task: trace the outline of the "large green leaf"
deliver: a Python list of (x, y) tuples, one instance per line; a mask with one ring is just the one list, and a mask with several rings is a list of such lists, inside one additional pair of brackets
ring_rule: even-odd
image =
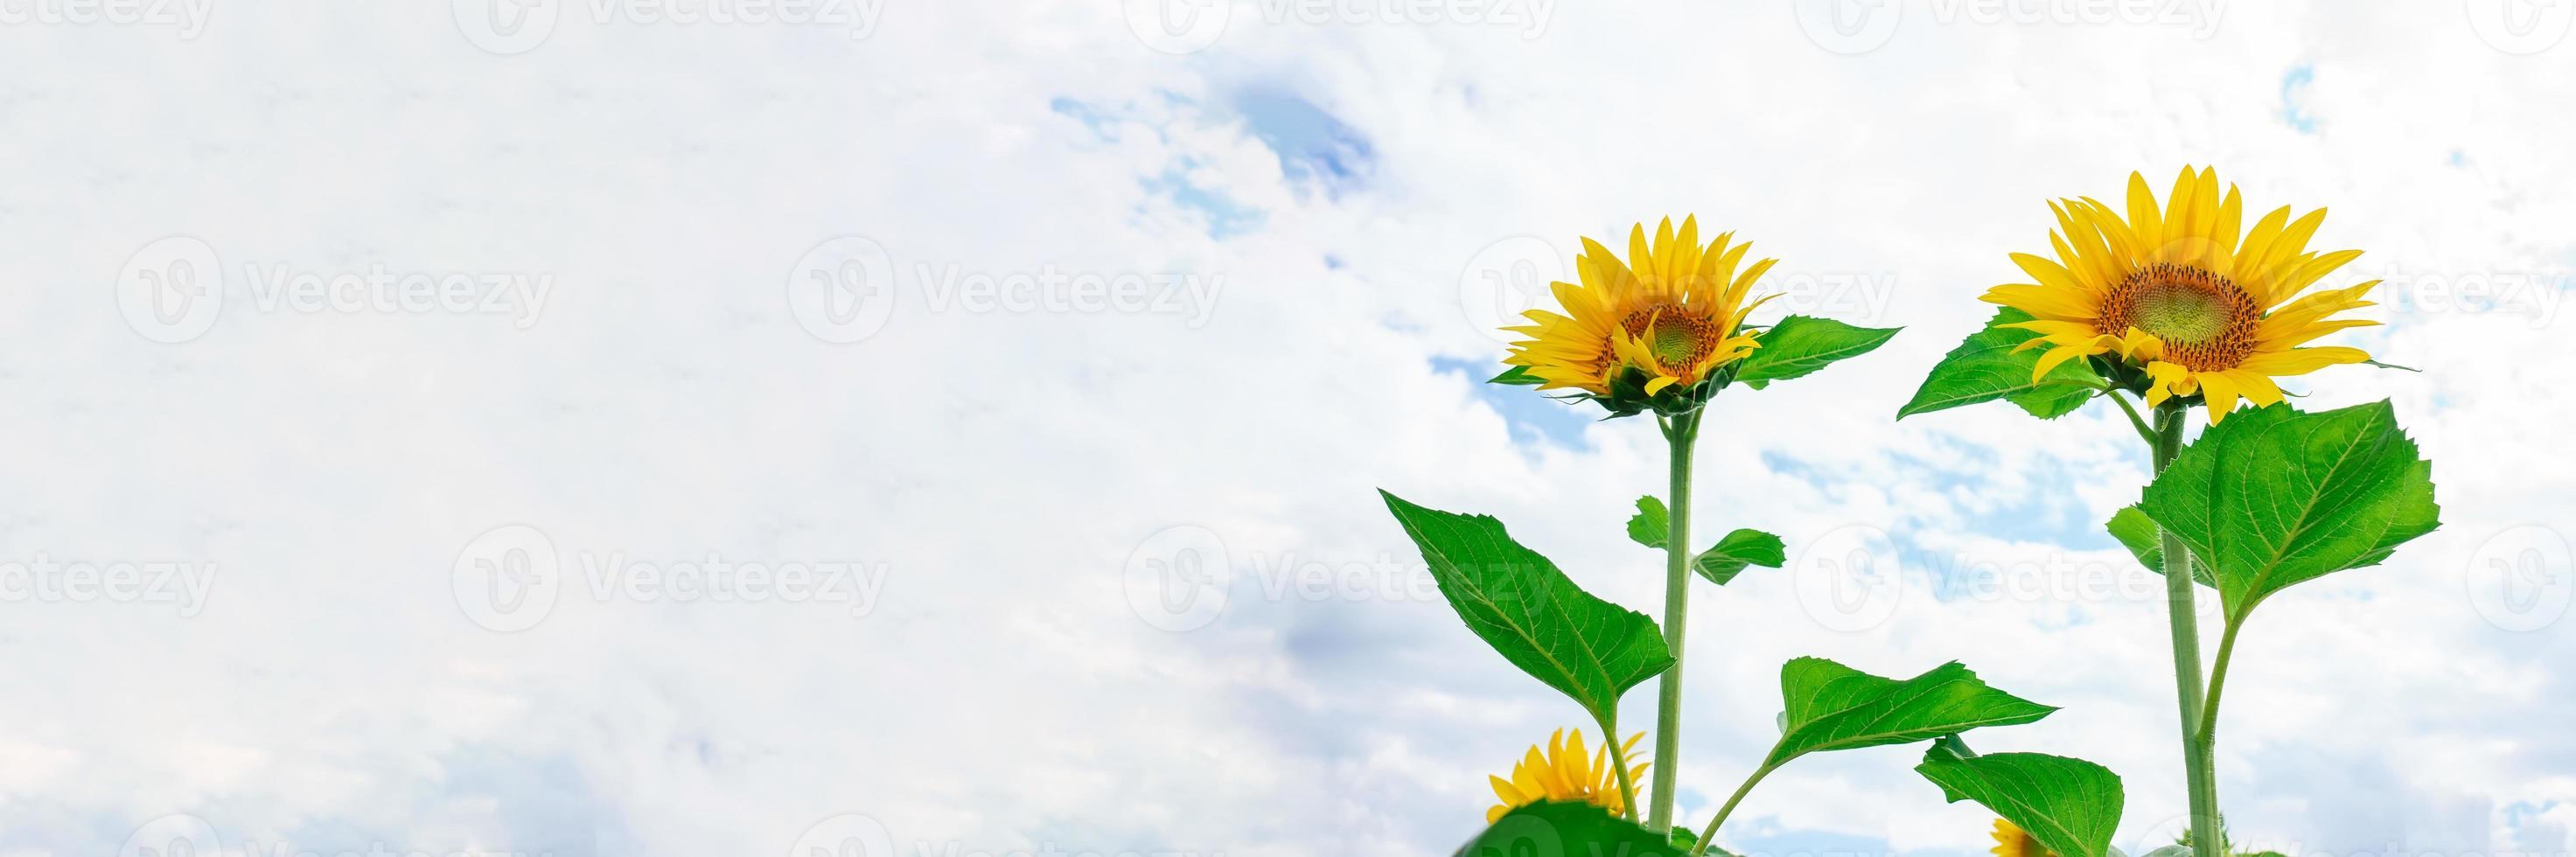
[(1684, 850), (1640, 826), (1587, 803), (1547, 801), (1518, 807), (1500, 818), (1455, 853), (1454, 857), (1682, 857)]
[(1973, 800), (2025, 831), (2059, 857), (2107, 857), (2125, 803), (2121, 779), (2107, 768), (2083, 760), (2035, 753), (2005, 753), (1967, 757), (1936, 745), (1916, 770), (1942, 788), (1947, 801)]
[(1779, 569), (1785, 562), (1785, 544), (1777, 535), (1748, 528), (1732, 531), (1716, 545), (1693, 558), (1692, 566), (1700, 575), (1721, 586), (1726, 584), (1746, 567), (1756, 565)]
[(1802, 656), (1783, 665), (1784, 733), (1764, 764), (1772, 768), (1809, 752), (1839, 750), (1928, 740), (1978, 727), (2030, 723), (2058, 709), (2024, 700), (1987, 686), (1962, 664), (1950, 662), (1911, 679), (1899, 680), (1866, 674), (1826, 659)]
[(2238, 411), (2203, 433), (2145, 491), (2140, 511), (2181, 538), (2199, 563), (2209, 565), (2231, 620), (2239, 620), (2263, 599), (2291, 585), (2338, 571), (2378, 564), (2400, 544), (2431, 531), (2439, 524), (2430, 467), (2396, 423), (2391, 405), (2381, 402), (2313, 413), (2299, 412), (2285, 403)]
[(1426, 508), (1381, 491), (1388, 507), (1420, 549), (1443, 594), (1470, 629), (1521, 670), (1575, 699), (1601, 723), (1611, 723), (1619, 694), (1668, 668), (1673, 661), (1653, 620), (1583, 591), (1546, 558), (1511, 540), (1500, 522), (1488, 516), (1455, 514)]
[(1801, 377), (1834, 362), (1869, 352), (1883, 344), (1901, 328), (1861, 328), (1830, 319), (1791, 314), (1758, 336), (1759, 346), (1739, 363), (1735, 371), (1735, 380), (1761, 390), (1769, 381)]
[(1627, 531), (1631, 539), (1647, 547), (1659, 549), (1664, 548), (1669, 538), (1669, 519), (1667, 507), (1661, 499), (1649, 495), (1640, 497), (1636, 502), (1639, 512), (1631, 518), (1627, 525)]
[[(2155, 522), (2133, 505), (2119, 510), (2106, 524), (2107, 531), (2133, 554), (2146, 569), (2160, 574), (2163, 572), (2160, 531)], [(2206, 563), (2192, 563), (2192, 576), (2198, 584), (2215, 587), (2216, 583)]]
[(1969, 337), (1937, 363), (1911, 400), (1899, 409), (1897, 418), (2000, 399), (2009, 399), (2033, 415), (2047, 420), (2074, 411), (2092, 396), (2101, 382), (2084, 360), (2062, 362), (2034, 385), (2032, 375), (2045, 348), (2015, 349), (2038, 334), (2001, 325), (2032, 320), (2028, 314), (2007, 307), (1999, 311), (1981, 331)]

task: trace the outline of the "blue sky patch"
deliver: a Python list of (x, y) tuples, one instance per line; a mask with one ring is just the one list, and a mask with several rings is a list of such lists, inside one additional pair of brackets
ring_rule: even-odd
[(1482, 383), (1505, 369), (1501, 364), (1436, 357), (1431, 360), (1434, 371), (1462, 373), (1475, 383), (1477, 395), (1504, 417), (1517, 438), (1543, 440), (1564, 446), (1581, 448), (1583, 429), (1607, 412), (1588, 403), (1565, 403), (1554, 400), (1530, 387)]
[(2314, 134), (2317, 128), (2317, 119), (2306, 110), (2305, 101), (2308, 88), (2314, 79), (2314, 69), (2312, 64), (2301, 64), (2291, 68), (2283, 77), (2280, 89), (2282, 104), (2280, 118), (2299, 132)]

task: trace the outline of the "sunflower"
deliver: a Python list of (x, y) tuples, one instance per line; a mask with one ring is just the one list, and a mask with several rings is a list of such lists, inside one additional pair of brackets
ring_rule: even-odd
[(2054, 857), (2053, 853), (2023, 830), (2005, 819), (1997, 818), (1991, 834), (1997, 845), (1989, 852), (1997, 857)]
[[(1509, 779), (1489, 775), (1490, 784), (1502, 803), (1489, 809), (1486, 823), (1491, 824), (1514, 808), (1544, 800), (1585, 802), (1602, 808), (1615, 816), (1625, 813), (1617, 772), (1609, 766), (1613, 757), (1606, 743), (1596, 751), (1588, 752), (1581, 730), (1576, 728), (1569, 738), (1564, 729), (1555, 731), (1545, 747), (1533, 746), (1513, 769)], [(1620, 756), (1630, 755), (1645, 733), (1639, 732), (1621, 746)], [(1629, 778), (1632, 783), (1641, 778), (1648, 765), (1640, 764), (1631, 768)]]
[(2239, 234), (2243, 206), (2232, 184), (2221, 198), (2214, 169), (2182, 169), (2162, 212), (2142, 175), (2130, 175), (2125, 213), (2089, 197), (2052, 204), (2061, 228), (2050, 235), (2057, 259), (2017, 253), (2011, 257), (2036, 283), (1995, 286), (1981, 299), (2026, 311), (2034, 320), (2005, 325), (2040, 333), (2020, 347), (2048, 349), (2037, 362), (2034, 381), (2068, 359), (2107, 355), (2127, 370), (2152, 405), (2177, 396), (2201, 395), (2215, 424), (2243, 397), (2259, 406), (2283, 399), (2275, 377), (2301, 375), (2330, 365), (2367, 362), (2370, 355), (2351, 347), (2298, 347), (2328, 333), (2379, 322), (2330, 317), (2345, 310), (2374, 305), (2363, 298), (2379, 281), (2300, 296), (2301, 291), (2361, 254), (2358, 250), (2311, 252), (2306, 245), (2326, 216), (2322, 207), (2292, 221), (2290, 207), (2275, 209)]
[(1563, 311), (1531, 310), (1524, 315), (1533, 323), (1504, 329), (1530, 337), (1514, 343), (1505, 362), (1539, 381), (1541, 390), (1573, 388), (1610, 403), (1611, 408), (1631, 413), (1670, 388), (1678, 394), (1653, 403), (1666, 412), (1686, 410), (1705, 394), (1700, 384), (1719, 375), (1722, 368), (1752, 352), (1759, 345), (1755, 335), (1739, 332), (1745, 317), (1763, 301), (1745, 302), (1749, 289), (1777, 260), (1767, 258), (1742, 266), (1750, 243), (1731, 243), (1733, 233), (1721, 234), (1705, 246), (1699, 243), (1695, 217), (1686, 217), (1677, 232), (1668, 217), (1661, 222), (1650, 243), (1641, 223), (1631, 229), (1627, 262), (1588, 237), (1576, 266), (1581, 285), (1555, 281), (1551, 287)]

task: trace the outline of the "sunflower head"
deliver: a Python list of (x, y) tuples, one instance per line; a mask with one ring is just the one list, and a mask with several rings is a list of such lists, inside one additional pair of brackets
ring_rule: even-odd
[(1997, 843), (1990, 853), (1998, 857), (2054, 857), (2053, 853), (2023, 830), (2005, 819), (1997, 818), (1994, 823), (1991, 836)]
[(2306, 288), (2361, 254), (2357, 249), (2317, 253), (2306, 246), (2324, 218), (2324, 208), (2293, 219), (2286, 205), (2240, 230), (2244, 207), (2234, 185), (2221, 196), (2215, 170), (2184, 168), (2161, 208), (2142, 175), (2131, 175), (2124, 210), (2087, 197), (2052, 204), (2060, 228), (2051, 235), (2055, 258), (2016, 253), (2011, 257), (2035, 282), (1995, 286), (1982, 299), (2026, 311), (2034, 320), (2006, 325), (2039, 333), (2020, 348), (2043, 348), (2033, 379), (2068, 360), (2088, 357), (2104, 376), (2157, 404), (2174, 397), (2203, 401), (2214, 424), (2242, 398), (2264, 406), (2283, 399), (2276, 377), (2304, 374), (2329, 365), (2366, 362), (2370, 355), (2351, 347), (2300, 347), (2330, 332), (2379, 322), (2331, 317), (2342, 311), (2374, 305), (2363, 298), (2379, 281), (2303, 295)]
[[(1556, 731), (1545, 746), (1533, 746), (1513, 768), (1510, 777), (1489, 776), (1490, 784), (1501, 803), (1489, 809), (1486, 822), (1490, 825), (1514, 808), (1541, 801), (1587, 802), (1617, 816), (1625, 810), (1611, 751), (1606, 742), (1597, 751), (1587, 748), (1580, 728), (1569, 735), (1563, 730)], [(1621, 746), (1620, 757), (1631, 755), (1643, 732), (1636, 733)], [(1632, 766), (1628, 776), (1632, 783), (1642, 778), (1646, 764)]]
[(1505, 329), (1529, 337), (1514, 343), (1506, 361), (1521, 378), (1534, 379), (1542, 390), (1571, 389), (1624, 417), (1650, 409), (1667, 415), (1691, 412), (1731, 379), (1731, 366), (1759, 346), (1756, 334), (1741, 330), (1746, 315), (1763, 301), (1746, 302), (1751, 285), (1777, 261), (1769, 258), (1743, 265), (1750, 244), (1732, 242), (1731, 232), (1702, 245), (1694, 218), (1686, 217), (1677, 230), (1667, 217), (1650, 239), (1642, 224), (1632, 228), (1626, 261), (1587, 237), (1576, 267), (1581, 284), (1552, 283), (1561, 311), (1532, 310), (1525, 314), (1530, 324)]

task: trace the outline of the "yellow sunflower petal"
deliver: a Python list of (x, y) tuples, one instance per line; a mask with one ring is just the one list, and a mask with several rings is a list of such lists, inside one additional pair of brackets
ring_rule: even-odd
[(2163, 219), (2156, 207), (2156, 201), (2142, 174), (2133, 171), (2128, 185), (2127, 200), (2130, 216), (2127, 222), (2142, 253), (2151, 255), (2159, 253), (2164, 241)]
[(2014, 307), (2041, 319), (2091, 321), (2099, 316), (2099, 304), (2090, 300), (2082, 293), (2032, 284), (2009, 284), (1991, 287), (1980, 300)]
[(2272, 312), (2258, 325), (2258, 338), (2296, 329), (2345, 310), (2376, 305), (2363, 297), (2380, 283), (2374, 280), (2346, 288), (2312, 293)]
[(2294, 348), (2286, 351), (2259, 353), (2248, 358), (2237, 368), (2272, 376), (2289, 376), (2306, 374), (2327, 366), (2363, 362), (2369, 360), (2369, 355), (2360, 349), (2340, 346)]
[(1595, 782), (1592, 768), (1587, 757), (1588, 749), (1580, 728), (1573, 730), (1558, 757), (1558, 764), (1561, 776), (1568, 781), (1589, 784)]
[(2123, 333), (2114, 349), (2121, 355), (2124, 361), (2131, 363), (2143, 363), (2161, 357), (2163, 353), (2163, 342), (2156, 337), (2132, 325)]
[(1766, 258), (1758, 261), (1748, 267), (1730, 283), (1721, 298), (1721, 304), (1730, 305), (1740, 302), (1756, 282), (1776, 264), (1778, 260)]
[(2261, 258), (2248, 271), (2241, 256), (2238, 263), (2239, 284), (2264, 307), (2277, 305), (2291, 296), (2289, 292), (2276, 287), (2274, 280), (2287, 276), (2286, 263), (2305, 254), (2305, 244), (2322, 222), (2326, 213), (2326, 209), (2320, 208), (2298, 218), (2265, 248)]
[(1701, 246), (1698, 242), (1695, 216), (1686, 216), (1678, 232), (1674, 234), (1671, 247), (1663, 252), (1669, 256), (1666, 263), (1671, 276), (1685, 280), (1692, 279), (1701, 267)]
[(2031, 379), (2036, 385), (2052, 369), (2070, 359), (2102, 353), (2108, 349), (2095, 345), (2073, 346), (2057, 346), (2041, 356), (2037, 363)]
[(2239, 397), (2237, 381), (2224, 372), (2201, 372), (2195, 374), (2205, 399), (2209, 422), (2216, 426), (2233, 409)]
[(2023, 270), (2044, 287), (2071, 293), (2078, 296), (2078, 300), (2088, 303), (2098, 298), (2098, 293), (2082, 284), (2074, 273), (2057, 263), (2035, 255), (2013, 252), (2009, 257)]
[(2348, 249), (2310, 257), (2302, 257), (2305, 261), (2291, 267), (2271, 284), (2271, 301), (2276, 305), (2295, 296), (2301, 291), (2337, 268), (2362, 255), (2362, 251)]
[(2065, 267), (2074, 272), (2092, 294), (2101, 295), (2124, 274), (2127, 266), (2114, 260), (2099, 231), (2086, 222), (2080, 224), (2069, 208), (2074, 202), (2062, 201), (2049, 204), (2058, 219), (2059, 231), (2051, 234), (2052, 246), (2057, 250)]
[(2117, 210), (2105, 203), (2090, 197), (2081, 197), (2080, 201), (2083, 208), (2081, 215), (2100, 235), (2113, 255), (2113, 260), (2122, 273), (2146, 262), (2147, 248), (2134, 231), (2121, 217)]
[[(2163, 243), (2175, 244), (2199, 237), (2202, 233), (2194, 224), (2194, 211), (2197, 206), (2197, 171), (2189, 167), (2183, 167), (2168, 194), (2164, 219)], [(2179, 259), (2168, 259), (2168, 261), (2186, 261)]]
[(2319, 337), (2339, 330), (2380, 325), (2380, 321), (2363, 319), (2344, 319), (2340, 320), (2313, 322), (2293, 327), (2273, 328), (2266, 325), (2257, 336), (2256, 346), (2259, 351), (2281, 350), (2300, 345)]
[(2008, 323), (1998, 327), (2031, 331), (2045, 336), (2066, 335), (2081, 337), (2089, 337), (2095, 334), (2095, 327), (2089, 322), (2038, 319), (2031, 321)]
[(2292, 208), (2284, 205), (2266, 214), (2249, 229), (2237, 248), (2231, 268), (2222, 271), (2240, 283), (2248, 281), (2254, 274), (2263, 256), (2286, 224)]
[(2256, 407), (2268, 406), (2284, 401), (2284, 394), (2270, 377), (2244, 369), (2233, 369), (2221, 373), (2236, 385), (2239, 393)]
[(2208, 269), (2215, 271), (2228, 271), (2233, 269), (2233, 257), (2239, 237), (2242, 213), (2242, 202), (2237, 186), (2230, 184), (2210, 230), (2210, 236), (2215, 243), (2215, 249)]
[(2185, 386), (2191, 377), (2189, 370), (2178, 364), (2160, 361), (2146, 363), (2144, 370), (2151, 380), (2151, 384), (2146, 393), (2146, 401), (2150, 406), (2154, 406), (2175, 395), (2188, 395), (2193, 388)]
[(1776, 298), (1781, 297), (1783, 293), (1773, 293), (1756, 300), (1738, 310), (1728, 317), (1721, 330), (1721, 335), (1731, 335), (1740, 328), (1742, 323), (1754, 311), (1763, 305)]

